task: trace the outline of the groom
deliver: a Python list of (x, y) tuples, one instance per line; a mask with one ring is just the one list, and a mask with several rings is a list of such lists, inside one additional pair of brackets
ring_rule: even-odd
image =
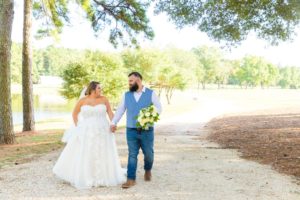
[(145, 181), (151, 181), (151, 170), (153, 165), (154, 155), (153, 144), (154, 146), (154, 127), (151, 127), (147, 130), (142, 130), (136, 127), (136, 116), (139, 114), (140, 110), (153, 104), (156, 108), (158, 113), (160, 114), (162, 110), (161, 104), (157, 96), (154, 91), (150, 89), (143, 86), (142, 79), (143, 79), (141, 74), (137, 72), (133, 72), (128, 75), (129, 87), (129, 91), (125, 93), (112, 121), (111, 130), (113, 132), (115, 132), (117, 124), (126, 110), (126, 117), (127, 115), (126, 135), (129, 152), (128, 156), (127, 177), (127, 182), (122, 185), (122, 188), (126, 189), (131, 187), (135, 185), (136, 181), (137, 159), (139, 152), (140, 147), (144, 155), (144, 167), (145, 173), (144, 177)]

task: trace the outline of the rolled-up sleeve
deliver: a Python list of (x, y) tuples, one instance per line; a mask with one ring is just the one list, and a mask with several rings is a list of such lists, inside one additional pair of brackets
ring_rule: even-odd
[(162, 112), (162, 106), (159, 98), (153, 90), (152, 95), (152, 102), (155, 107), (157, 110), (158, 114), (161, 114)]

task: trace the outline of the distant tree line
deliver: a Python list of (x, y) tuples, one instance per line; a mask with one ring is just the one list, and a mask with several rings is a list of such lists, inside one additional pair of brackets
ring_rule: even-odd
[[(213, 47), (204, 46), (187, 51), (175, 48), (167, 48), (162, 50), (154, 49), (130, 49), (115, 53), (106, 53), (98, 51), (84, 50), (77, 50), (50, 46), (43, 49), (33, 49), (33, 79), (34, 83), (38, 83), (41, 75), (61, 76), (66, 81), (62, 93), (65, 97), (70, 98), (78, 97), (83, 85), (92, 79), (99, 80), (102, 82), (105, 93), (113, 98), (117, 99), (120, 91), (126, 87), (126, 74), (131, 71), (135, 70), (140, 72), (144, 75), (145, 79), (152, 87), (156, 88), (160, 96), (163, 92), (169, 103), (176, 88), (182, 90), (188, 87), (197, 84), (198, 88), (206, 89), (207, 84), (217, 84), (219, 89), (227, 85), (237, 85), (243, 88), (259, 87), (264, 88), (278, 86), (282, 88), (287, 88), (296, 89), (300, 87), (300, 67), (292, 66), (279, 67), (261, 57), (255, 56), (246, 56), (239, 60), (231, 60), (225, 59), (221, 50), (217, 48)], [(22, 48), (21, 44), (13, 44), (12, 49), (12, 82), (21, 84)]]

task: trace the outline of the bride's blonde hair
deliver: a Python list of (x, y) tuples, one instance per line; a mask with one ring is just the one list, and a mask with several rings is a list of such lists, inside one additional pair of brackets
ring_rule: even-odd
[(85, 95), (89, 95), (93, 92), (92, 91), (96, 90), (98, 84), (99, 86), (100, 83), (96, 81), (91, 81), (88, 86), (86, 90)]

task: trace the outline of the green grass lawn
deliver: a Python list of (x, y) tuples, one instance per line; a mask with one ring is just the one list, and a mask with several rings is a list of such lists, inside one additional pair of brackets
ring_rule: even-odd
[(27, 162), (39, 156), (49, 152), (54, 151), (64, 146), (64, 144), (60, 141), (64, 130), (56, 130), (54, 131), (48, 130), (46, 131), (40, 131), (37, 133), (23, 133), (17, 134), (16, 139), (16, 143), (12, 145), (0, 145), (0, 168), (3, 168), (5, 166), (9, 166), (22, 163)]

